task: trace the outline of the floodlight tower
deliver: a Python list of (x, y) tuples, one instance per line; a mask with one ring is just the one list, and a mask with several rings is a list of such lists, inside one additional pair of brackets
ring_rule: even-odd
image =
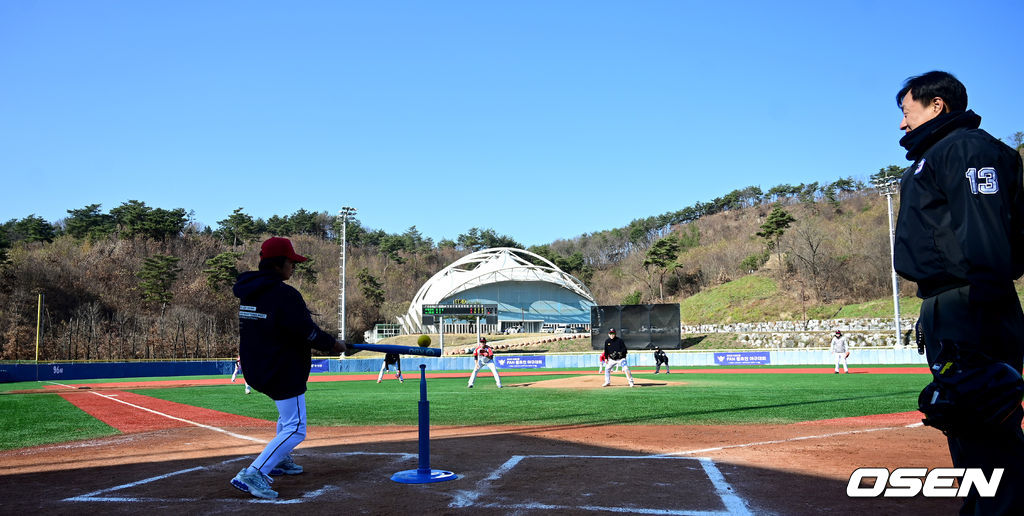
[(340, 250), (340, 261), (339, 266), (340, 270), (339, 279), (339, 329), (338, 340), (345, 341), (345, 296), (346, 272), (347, 223), (348, 218), (356, 213), (356, 208), (345, 206), (338, 212), (342, 222), (342, 234)]
[(893, 203), (892, 198), (898, 189), (899, 183), (899, 178), (895, 176), (881, 176), (872, 180), (873, 185), (878, 189), (879, 194), (887, 197), (889, 230), (891, 278), (892, 282), (894, 310), (896, 338), (896, 347), (903, 347), (903, 342), (901, 332), (900, 311), (898, 285), (898, 277), (895, 269), (894, 260), (894, 248), (895, 238), (893, 212)]

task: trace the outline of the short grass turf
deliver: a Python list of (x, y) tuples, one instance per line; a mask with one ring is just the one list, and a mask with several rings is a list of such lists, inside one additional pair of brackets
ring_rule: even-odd
[[(674, 374), (668, 377), (639, 374), (636, 378), (655, 378), (681, 382), (685, 385), (632, 388), (579, 389), (514, 388), (516, 383), (568, 377), (573, 375), (503, 377), (504, 389), (497, 390), (490, 375), (481, 375), (473, 389), (467, 389), (465, 378), (428, 378), (428, 400), (432, 425), (662, 424), (667, 425), (786, 423), (917, 410), (917, 395), (930, 379), (925, 369), (922, 374), (833, 375), (829, 374)], [(419, 380), (410, 378), (404, 383), (367, 381), (310, 383), (306, 398), (309, 424), (328, 426), (361, 425), (416, 425), (418, 420)], [(210, 386), (181, 389), (147, 389), (136, 392), (168, 400), (266, 420), (277, 419), (276, 407), (270, 399), (256, 392), (247, 396), (236, 386)]]
[(118, 434), (117, 430), (89, 415), (55, 394), (17, 394), (0, 396), (0, 434), (3, 438), (0, 442), (0, 449), (14, 449), (38, 445), (80, 440)]
[[(661, 424), (666, 425), (745, 424), (784, 424), (802, 421), (914, 411), (918, 394), (931, 378), (924, 367), (921, 374), (710, 374), (683, 372), (664, 376), (637, 373), (636, 377), (686, 383), (678, 386), (596, 389), (515, 388), (515, 384), (576, 376), (584, 371), (570, 371), (544, 376), (503, 376), (504, 389), (497, 390), (490, 375), (481, 374), (473, 390), (466, 387), (466, 378), (430, 378), (427, 382), (431, 425)], [(309, 424), (324, 426), (417, 425), (420, 393), (418, 376), (409, 374), (404, 384), (390, 378), (378, 385), (374, 380), (308, 383), (307, 400)], [(37, 382), (4, 385), (0, 399), (1, 450), (114, 435), (119, 432), (85, 413), (54, 394), (12, 394), (8, 391), (41, 387)], [(256, 392), (245, 396), (241, 384), (164, 389), (141, 389), (133, 392), (185, 404), (273, 421), (278, 417), (273, 400)], [(92, 380), (67, 383), (92, 383), (111, 380)]]

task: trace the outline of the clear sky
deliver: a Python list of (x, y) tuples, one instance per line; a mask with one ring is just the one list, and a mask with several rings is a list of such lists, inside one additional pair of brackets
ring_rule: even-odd
[(878, 1), (761, 2), (654, 0), (379, 1), (11, 0), (0, 3), (0, 222), (33, 214), (55, 222), (72, 210), (99, 202), (104, 212), (134, 198), (158, 208), (194, 210), (195, 221), (214, 227), (239, 207), (255, 218), (355, 206), (363, 226), (398, 234), (413, 225), (433, 240), (454, 239), (472, 227), (491, 228), (528, 246), (626, 225), (632, 220), (683, 208), (744, 187), (865, 178), (889, 164), (905, 165), (895, 95), (905, 78), (937, 68), (955, 73), (967, 86), (972, 108), (983, 117), (982, 127), (1002, 139), (1024, 129), (1024, 1), (935, 1), (919, 4)]

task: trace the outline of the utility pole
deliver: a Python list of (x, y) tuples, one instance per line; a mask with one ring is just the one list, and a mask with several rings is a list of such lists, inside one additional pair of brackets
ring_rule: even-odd
[(893, 203), (892, 198), (899, 186), (899, 178), (892, 176), (886, 177), (879, 177), (872, 181), (874, 186), (878, 189), (879, 193), (887, 198), (889, 231), (891, 277), (893, 293), (894, 313), (895, 320), (896, 342), (896, 347), (903, 347), (903, 342), (901, 329), (898, 283), (898, 277), (895, 269), (894, 260), (894, 250), (895, 238), (893, 212)]
[(346, 278), (346, 258), (347, 236), (347, 224), (348, 218), (356, 213), (356, 209), (351, 207), (345, 206), (339, 212), (342, 222), (342, 236), (340, 249), (339, 278), (339, 330), (338, 339), (345, 342), (345, 300)]

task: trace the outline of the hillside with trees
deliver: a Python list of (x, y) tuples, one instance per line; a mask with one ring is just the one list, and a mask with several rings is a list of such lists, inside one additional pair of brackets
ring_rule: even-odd
[[(325, 212), (300, 211), (263, 220), (249, 216), (241, 206), (214, 228), (195, 223), (185, 208), (162, 209), (132, 199), (104, 213), (97, 204), (67, 210), (66, 218), (50, 222), (32, 214), (0, 225), (0, 360), (34, 360), (38, 296), (45, 295), (40, 360), (101, 360), (230, 357), (237, 351), (237, 302), (230, 290), (239, 271), (256, 269), (259, 242), (270, 235), (287, 236), (310, 261), (300, 264), (290, 283), (303, 292), (316, 321), (327, 330), (338, 331), (340, 219)], [(753, 185), (673, 212), (634, 221), (627, 225), (528, 248), (587, 283), (599, 304), (675, 302), (750, 274), (768, 275), (780, 285), (779, 291), (801, 305), (858, 303), (891, 296), (889, 244), (886, 199), (872, 186), (846, 177), (827, 184), (776, 185), (765, 192)], [(490, 247), (522, 247), (512, 236), (500, 235), (489, 229), (471, 228), (453, 240), (431, 241), (412, 226), (400, 235), (372, 229), (351, 217), (347, 225), (346, 339), (361, 342), (363, 332), (404, 312), (419, 287), (435, 273), (467, 253)], [(897, 176), (901, 169), (892, 165), (871, 176), (871, 182)], [(760, 313), (762, 319), (800, 318), (802, 313)], [(901, 295), (913, 295), (914, 286), (902, 281)]]

